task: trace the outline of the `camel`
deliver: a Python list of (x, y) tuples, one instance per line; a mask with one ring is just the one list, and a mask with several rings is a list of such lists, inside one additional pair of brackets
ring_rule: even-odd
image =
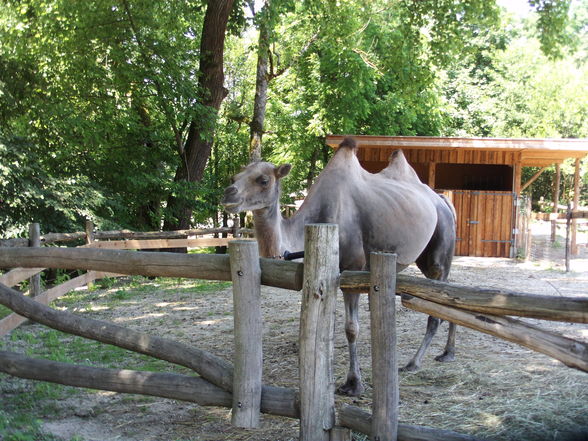
[[(416, 173), (408, 163), (400, 149), (392, 153), (388, 166), (378, 174), (372, 174), (362, 168), (356, 156), (357, 147), (354, 138), (346, 137), (312, 186), (299, 210), (287, 219), (280, 214), (280, 180), (290, 173), (291, 164), (276, 165), (266, 162), (253, 162), (233, 177), (231, 185), (226, 188), (221, 203), (229, 214), (252, 210), (255, 233), (259, 244), (260, 257), (283, 258), (285, 251), (304, 250), (304, 225), (311, 223), (336, 223), (339, 227), (340, 271), (368, 269), (370, 252), (377, 250), (397, 253), (397, 271), (401, 271), (414, 261), (426, 277), (441, 280), (447, 280), (453, 255), (455, 238), (455, 213), (450, 203), (420, 181)], [(359, 295), (344, 291), (345, 316), (345, 329), (349, 351), (349, 369), (345, 383), (336, 389), (340, 394), (359, 396), (364, 392), (356, 348), (356, 343), (359, 331), (358, 310)], [(403, 370), (415, 370), (420, 367), (422, 358), (440, 323), (439, 319), (429, 317), (426, 334), (419, 349)], [(437, 358), (440, 362), (452, 360), (454, 356), (455, 326), (451, 324), (445, 352)]]

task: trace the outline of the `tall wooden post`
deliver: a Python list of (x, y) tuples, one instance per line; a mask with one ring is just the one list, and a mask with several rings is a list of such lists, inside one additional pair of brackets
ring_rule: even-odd
[[(29, 247), (40, 247), (41, 243), (40, 224), (38, 223), (31, 223), (29, 226)], [(41, 292), (41, 275), (42, 274), (38, 273), (30, 277), (30, 293), (31, 297), (37, 297)]]
[[(85, 235), (86, 233), (85, 241), (86, 245), (90, 245), (91, 243), (95, 241), (94, 226), (93, 222), (90, 220), (86, 220), (85, 225)], [(87, 288), (88, 290), (92, 290), (94, 286), (94, 283), (90, 280), (87, 284)], [(96, 279), (96, 277), (92, 277), (92, 281)]]
[[(573, 206), (573, 212), (577, 212), (579, 207), (580, 187), (580, 158), (576, 158), (575, 163), (574, 185)], [(578, 255), (577, 236), (577, 220), (574, 218), (572, 218), (571, 233), (571, 255)]]
[(557, 162), (555, 172), (555, 179), (553, 191), (553, 206), (552, 213), (554, 214), (554, 218), (551, 222), (551, 242), (555, 242), (557, 233), (557, 218), (560, 193), (561, 166), (562, 165)]
[(243, 428), (254, 428), (259, 427), (262, 383), (262, 367), (263, 363), (262, 348), (261, 278), (261, 273), (257, 241), (247, 240), (236, 240), (229, 242), (230, 263), (233, 286), (235, 356), (234, 363), (232, 425)]
[(339, 273), (338, 225), (333, 224), (310, 224), (305, 227), (305, 246), (304, 273), (300, 328), (300, 347), (299, 351), (300, 371), (300, 441), (329, 441), (331, 430), (335, 423), (333, 358), (334, 348), (335, 312)]
[(239, 214), (237, 214), (233, 217), (233, 221), (232, 232), (234, 238), (238, 238), (242, 236), (241, 235), (239, 232), (240, 226), (240, 218)]
[(384, 253), (371, 253), (370, 258), (370, 267), (371, 271), (370, 280), (371, 285), (369, 296), (371, 331), (372, 365), (373, 398), (372, 409), (372, 424), (371, 439), (379, 441), (396, 441), (398, 430), (398, 414), (399, 391), (396, 343), (397, 339), (395, 310), (396, 288), (396, 254)]
[(428, 185), (433, 189), (435, 189), (436, 171), (436, 163), (434, 162), (429, 162), (428, 167)]
[(566, 272), (570, 272), (570, 236), (571, 222), (572, 212), (571, 205), (568, 201), (566, 216), (566, 226), (565, 249), (565, 264)]

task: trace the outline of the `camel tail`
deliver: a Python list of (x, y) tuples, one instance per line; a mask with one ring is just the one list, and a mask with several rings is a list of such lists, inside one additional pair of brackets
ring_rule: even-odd
[(348, 148), (352, 150), (356, 150), (357, 148), (357, 144), (354, 138), (348, 136), (347, 135), (339, 145), (339, 149), (344, 148)]

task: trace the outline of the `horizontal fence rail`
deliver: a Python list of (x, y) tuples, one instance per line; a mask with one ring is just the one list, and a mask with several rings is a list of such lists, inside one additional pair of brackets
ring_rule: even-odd
[[(6, 248), (0, 254), (0, 267), (49, 268), (76, 269), (114, 272), (118, 274), (169, 277), (179, 277), (227, 281), (231, 280), (229, 255), (201, 254), (183, 254), (177, 253), (128, 251), (85, 248)], [(301, 263), (262, 258), (260, 262), (262, 273), (261, 284), (298, 291), (302, 289), (303, 266)]]
[[(192, 236), (200, 236), (218, 234), (249, 235), (253, 235), (253, 230), (246, 228), (237, 228), (224, 227), (222, 228), (195, 229), (167, 231), (137, 232), (128, 230), (96, 231), (92, 233), (93, 240), (125, 240), (130, 239), (134, 240), (165, 239), (186, 239)], [(62, 242), (70, 242), (80, 240), (84, 240), (88, 237), (88, 232), (73, 232), (71, 233), (48, 233), (40, 236), (40, 242), (45, 245)], [(29, 238), (15, 238), (13, 239), (0, 239), (0, 247), (25, 247), (29, 245)]]
[[(556, 321), (580, 323), (588, 323), (588, 297), (576, 297), (548, 296), (524, 293), (500, 289), (490, 289), (473, 287), (398, 274), (396, 288), (397, 294), (408, 294), (437, 303), (466, 310), (496, 315), (510, 315)], [(342, 271), (340, 279), (340, 289), (368, 291), (370, 286), (370, 273), (365, 271)]]

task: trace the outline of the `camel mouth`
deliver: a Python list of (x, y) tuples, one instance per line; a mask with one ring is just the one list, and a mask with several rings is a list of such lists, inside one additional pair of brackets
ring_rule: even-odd
[(239, 213), (240, 211), (239, 206), (240, 208), (241, 201), (236, 202), (222, 201), (221, 204), (223, 206), (224, 210), (230, 213)]

